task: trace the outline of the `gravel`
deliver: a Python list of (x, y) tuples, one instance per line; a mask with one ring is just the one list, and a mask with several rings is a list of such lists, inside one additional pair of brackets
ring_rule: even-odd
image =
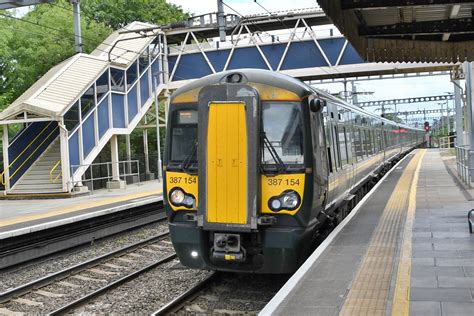
[(91, 302), (71, 312), (71, 314), (102, 314), (117, 315), (132, 314), (143, 315), (150, 314), (178, 296), (206, 277), (209, 273), (208, 271), (187, 269), (180, 266), (178, 260), (174, 260), (166, 265), (148, 272), (140, 276), (136, 279), (108, 292)]
[(88, 260), (123, 247), (143, 240), (168, 230), (167, 222), (160, 222), (147, 225), (140, 228), (125, 232), (99, 240), (89, 244), (48, 256), (47, 258), (38, 260), (9, 269), (0, 270), (0, 293), (9, 289), (17, 287), (21, 285)]
[[(29, 293), (20, 297), (21, 301), (16, 300), (10, 301), (0, 305), (0, 309), (4, 308), (11, 311), (29, 314), (44, 314), (49, 313), (103, 287), (108, 284), (134, 272), (174, 253), (168, 237), (154, 243), (160, 245), (161, 250), (157, 249), (150, 244), (149, 245), (119, 257), (108, 260), (102, 264), (65, 278), (61, 283), (53, 283), (47, 286)], [(159, 265), (156, 269), (161, 270), (164, 265)], [(36, 304), (33, 307), (31, 301)]]
[(290, 277), (290, 275), (262, 275), (248, 274), (220, 273), (216, 281), (209, 287), (200, 293), (200, 295), (187, 304), (178, 314), (194, 314), (198, 313), (209, 314), (258, 314)]

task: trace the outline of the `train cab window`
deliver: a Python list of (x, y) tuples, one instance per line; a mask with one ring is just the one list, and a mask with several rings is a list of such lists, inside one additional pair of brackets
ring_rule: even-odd
[(300, 103), (264, 102), (263, 105), (262, 116), (263, 130), (268, 141), (271, 145), (271, 149), (265, 146), (262, 155), (262, 163), (265, 165), (277, 164), (270, 151), (274, 149), (283, 163), (289, 167), (292, 165), (302, 165), (304, 160), (303, 153), (303, 133)]
[(262, 155), (262, 165), (272, 165), (277, 164), (270, 150), (275, 150), (282, 162), (288, 167), (295, 165), (302, 165), (304, 161), (303, 150), (303, 138), (302, 119), (300, 103), (292, 102), (264, 102), (262, 105), (262, 127), (266, 137), (271, 147), (265, 146)]
[(186, 160), (191, 163), (197, 161), (197, 144), (198, 112), (195, 110), (180, 110), (173, 113), (171, 120), (171, 141), (170, 160), (173, 162), (182, 162)]

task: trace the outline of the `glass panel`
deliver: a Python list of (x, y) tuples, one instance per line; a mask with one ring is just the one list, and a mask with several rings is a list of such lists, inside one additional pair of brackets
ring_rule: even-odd
[(104, 96), (108, 93), (109, 89), (109, 75), (108, 71), (105, 71), (102, 75), (96, 82), (96, 86), (97, 100), (99, 103), (103, 96)]
[(196, 153), (197, 151), (193, 149), (197, 141), (197, 133), (198, 129), (197, 120), (197, 110), (180, 110), (182, 111), (177, 111), (172, 115), (171, 142), (171, 161), (184, 161), (188, 156), (193, 155), (190, 159), (195, 162), (197, 160)]
[(98, 109), (98, 123), (99, 135), (99, 139), (103, 138), (102, 137), (109, 128), (109, 115), (108, 98), (106, 98), (99, 104)]
[(125, 128), (125, 121), (124, 100), (124, 96), (119, 94), (112, 94), (112, 105), (113, 127), (116, 128)]
[[(268, 102), (263, 104), (263, 129), (269, 141), (273, 146), (284, 163), (291, 164), (302, 164), (304, 160), (303, 153), (303, 137), (300, 103)], [(266, 146), (262, 156), (262, 162), (265, 164), (277, 164)]]
[(159, 69), (158, 64), (158, 60), (157, 60), (152, 64), (151, 68), (152, 76), (152, 89), (155, 89), (154, 85), (155, 85), (154, 77), (155, 79), (156, 77), (156, 84), (158, 85), (160, 82)]
[(92, 86), (82, 95), (81, 100), (81, 111), (82, 119), (84, 120), (86, 115), (91, 111), (95, 104), (94, 97), (94, 86)]
[(131, 122), (135, 117), (138, 112), (137, 92), (137, 86), (134, 86), (128, 93), (127, 97), (128, 103), (128, 121)]
[(79, 102), (76, 102), (66, 113), (64, 116), (64, 123), (68, 131), (71, 131), (78, 125), (79, 121)]
[(137, 70), (137, 62), (134, 62), (127, 70), (127, 90), (130, 89), (130, 88), (137, 79), (138, 75)]
[(72, 171), (74, 173), (78, 167), (73, 167), (80, 164), (79, 151), (79, 141), (78, 132), (75, 132), (70, 138), (68, 142), (69, 154), (69, 160)]
[(111, 68), (111, 89), (114, 91), (125, 92), (125, 72), (122, 70), (114, 68)]
[(148, 80), (148, 76), (146, 73), (140, 80), (140, 91), (141, 101), (141, 105), (142, 107), (149, 98), (150, 97), (149, 92)]
[(146, 48), (144, 52), (143, 51), (139, 58), (139, 67), (140, 75), (143, 74), (146, 68), (149, 64), (149, 55), (148, 48)]
[(93, 112), (84, 122), (82, 126), (83, 144), (83, 156), (84, 158), (88, 156), (90, 152), (95, 146), (95, 131), (94, 133), (95, 128), (94, 126), (95, 116)]

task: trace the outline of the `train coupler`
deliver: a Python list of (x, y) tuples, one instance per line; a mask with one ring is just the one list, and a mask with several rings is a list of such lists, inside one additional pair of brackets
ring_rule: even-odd
[(238, 234), (214, 233), (214, 246), (211, 255), (213, 260), (231, 262), (244, 262), (246, 258), (245, 253), (241, 246), (241, 236)]

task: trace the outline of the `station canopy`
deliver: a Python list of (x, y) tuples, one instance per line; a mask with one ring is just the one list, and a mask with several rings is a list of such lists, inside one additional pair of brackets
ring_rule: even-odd
[(474, 7), (474, 1), (452, 0), (318, 0), (319, 4), (332, 21), (348, 39), (365, 60), (373, 62), (453, 62), (474, 61), (474, 25), (472, 19), (472, 14)]

